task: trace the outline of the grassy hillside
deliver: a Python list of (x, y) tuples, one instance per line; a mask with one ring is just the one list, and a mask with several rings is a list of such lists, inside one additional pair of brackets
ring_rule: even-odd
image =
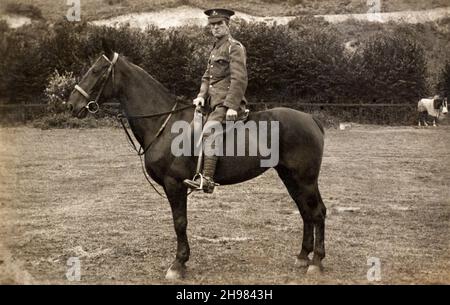
[[(368, 11), (367, 0), (342, 0), (338, 1), (330, 0), (254, 0), (250, 1), (230, 0), (216, 0), (213, 2), (210, 0), (81, 0), (81, 11), (83, 19), (88, 20), (110, 17), (133, 12), (138, 12), (158, 10), (183, 5), (189, 5), (202, 8), (209, 8), (212, 6), (230, 8), (254, 15), (265, 16), (271, 15), (275, 16), (309, 14), (330, 14), (353, 13), (363, 13)], [(31, 4), (39, 8), (42, 12), (43, 17), (48, 20), (56, 20), (64, 16), (68, 8), (65, 1), (61, 0), (57, 1), (53, 0), (5, 0), (0, 2), (0, 10), (4, 13), (8, 3), (16, 3)], [(385, 12), (392, 11), (429, 9), (438, 7), (449, 6), (448, 0), (428, 0), (424, 1), (414, 0), (394, 0), (382, 1), (381, 10)]]

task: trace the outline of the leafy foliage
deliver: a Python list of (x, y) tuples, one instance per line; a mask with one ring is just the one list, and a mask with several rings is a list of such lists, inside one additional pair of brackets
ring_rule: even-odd
[(437, 90), (440, 94), (447, 97), (448, 98), (450, 98), (450, 62), (447, 62), (445, 66), (442, 70), (441, 72)]
[[(231, 30), (235, 38), (243, 43), (246, 48), (248, 57), (247, 62), (249, 77), (249, 84), (246, 95), (251, 102), (267, 101), (274, 102), (286, 102), (302, 100), (343, 102), (356, 101), (388, 101), (401, 102), (415, 100), (428, 92), (426, 55), (422, 46), (409, 28), (389, 26), (389, 32), (378, 29), (368, 36), (361, 38), (357, 49), (349, 55), (343, 44), (346, 39), (336, 27), (319, 18), (300, 17), (285, 25), (268, 25), (260, 23), (249, 23), (238, 19), (232, 23)], [(213, 40), (207, 29), (194, 26), (167, 30), (150, 27), (143, 31), (125, 26), (118, 28), (97, 27), (82, 23), (74, 23), (62, 20), (51, 26), (39, 22), (17, 29), (10, 29), (0, 24), (3, 38), (0, 42), (0, 78), (1, 94), (12, 101), (23, 100), (42, 95), (53, 72), (57, 69), (60, 77), (71, 72), (80, 77), (102, 52), (101, 41), (103, 37), (110, 40), (115, 50), (146, 70), (175, 94), (193, 97), (197, 93)]]
[(76, 78), (74, 77), (72, 72), (67, 72), (61, 75), (56, 69), (49, 79), (48, 84), (44, 92), (47, 102), (48, 108), (47, 110), (51, 113), (60, 113), (65, 111), (65, 106), (64, 104), (77, 82)]

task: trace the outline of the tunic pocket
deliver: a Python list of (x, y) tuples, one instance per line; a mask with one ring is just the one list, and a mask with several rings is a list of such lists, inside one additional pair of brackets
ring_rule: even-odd
[(228, 75), (229, 73), (229, 65), (230, 63), (228, 58), (220, 56), (215, 58), (214, 59), (212, 63), (211, 71), (214, 76), (219, 77), (224, 77)]

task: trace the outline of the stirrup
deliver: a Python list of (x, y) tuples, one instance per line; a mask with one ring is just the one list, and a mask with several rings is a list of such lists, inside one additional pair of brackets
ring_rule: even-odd
[[(203, 190), (204, 180), (205, 180), (204, 176), (200, 173), (196, 173), (192, 179), (186, 179), (183, 181), (185, 185), (194, 190), (194, 191)], [(198, 187), (196, 181), (196, 180), (199, 176), (200, 178), (200, 183)]]
[[(202, 190), (206, 193), (212, 193), (215, 187), (216, 186), (220, 185), (214, 182), (215, 181), (210, 180), (200, 173), (196, 173), (192, 179), (193, 180), (186, 179), (184, 180), (184, 184), (195, 191)], [(200, 182), (198, 186), (197, 185), (196, 179), (197, 179), (200, 178)]]

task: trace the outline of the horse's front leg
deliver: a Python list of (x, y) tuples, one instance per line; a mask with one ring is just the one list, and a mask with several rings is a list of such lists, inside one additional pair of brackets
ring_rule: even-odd
[(186, 268), (185, 263), (189, 260), (190, 250), (186, 231), (187, 227), (187, 190), (184, 185), (173, 178), (169, 177), (169, 178), (164, 179), (165, 187), (165, 191), (171, 206), (175, 230), (177, 237), (177, 250), (175, 259), (166, 274), (166, 279), (171, 280), (180, 279), (184, 277)]

